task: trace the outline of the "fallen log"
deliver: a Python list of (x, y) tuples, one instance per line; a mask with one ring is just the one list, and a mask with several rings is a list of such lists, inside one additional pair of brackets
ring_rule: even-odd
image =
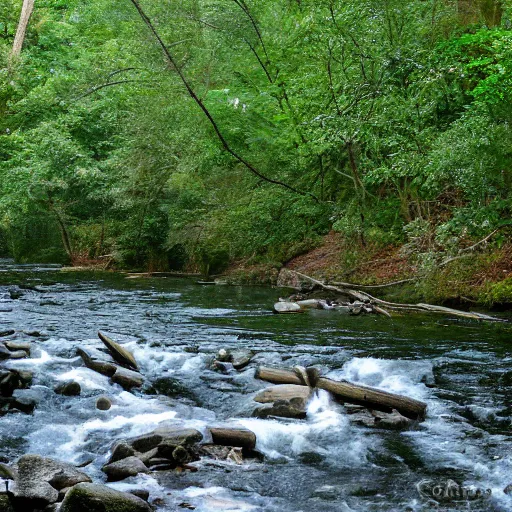
[(345, 381), (336, 381), (320, 377), (316, 383), (316, 388), (328, 391), (343, 401), (358, 405), (362, 405), (369, 409), (391, 413), (394, 409), (404, 416), (414, 420), (423, 420), (425, 417), (427, 405), (423, 402), (408, 397)]
[(267, 367), (260, 366), (256, 369), (255, 374), (255, 378), (276, 384), (285, 384), (306, 385), (302, 378), (294, 371), (290, 370)]
[(445, 307), (435, 305), (419, 303), (420, 304), (404, 304), (391, 302), (379, 299), (367, 293), (355, 289), (335, 286), (326, 284), (318, 280), (299, 272), (287, 269), (288, 272), (295, 274), (321, 288), (352, 299), (357, 300), (374, 305), (380, 305), (375, 310), (376, 312), (387, 316), (391, 316), (387, 310), (398, 311), (404, 311), (425, 312), (438, 313), (477, 320), (481, 320), (499, 322), (507, 322), (507, 320), (476, 312), (467, 312)]
[(221, 428), (208, 428), (212, 437), (213, 444), (224, 446), (237, 447), (243, 448), (250, 451), (254, 451), (256, 444), (256, 435), (251, 431), (247, 429)]
[[(370, 409), (390, 413), (394, 409), (404, 416), (414, 420), (421, 420), (425, 417), (427, 405), (423, 402), (400, 395), (391, 393), (370, 387), (345, 381), (335, 381), (319, 376), (316, 368), (308, 368), (306, 371), (311, 387), (325, 390), (334, 395), (343, 402), (361, 405)], [(296, 384), (307, 385), (305, 379), (300, 371), (263, 367), (258, 367), (255, 374), (256, 378), (277, 384)]]

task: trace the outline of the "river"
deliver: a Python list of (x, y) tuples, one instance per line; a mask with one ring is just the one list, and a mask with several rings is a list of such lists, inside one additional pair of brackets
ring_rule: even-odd
[[(265, 455), (265, 461), (238, 465), (231, 462), (201, 460), (196, 473), (155, 472), (110, 485), (123, 490), (131, 486), (148, 489), (158, 510), (222, 511), (415, 511), (438, 510), (511, 511), (512, 497), (502, 492), (512, 481), (512, 328), (510, 324), (485, 324), (436, 316), (414, 316), (392, 320), (374, 316), (354, 317), (331, 311), (312, 311), (302, 315), (272, 315), (271, 308), (283, 290), (255, 287), (201, 286), (191, 280), (168, 278), (129, 278), (119, 273), (61, 272), (56, 267), (19, 266), (3, 260), (0, 265), (0, 330), (16, 329), (15, 341), (32, 341), (31, 358), (5, 362), (4, 366), (35, 371), (31, 392), (39, 402), (34, 414), (10, 413), (0, 418), (0, 461), (12, 462), (25, 453), (36, 453), (78, 464), (89, 458), (94, 461), (83, 469), (96, 480), (105, 480), (101, 469), (115, 440), (146, 433), (161, 425), (188, 425), (205, 432), (206, 425), (224, 424), (243, 425), (257, 433), (257, 449)], [(259, 364), (285, 367), (319, 365), (334, 378), (344, 378), (427, 401), (427, 420), (411, 430), (400, 432), (368, 428), (351, 424), (343, 407), (335, 403), (322, 391), (310, 403), (306, 420), (255, 419), (249, 413), (252, 395), (267, 386), (254, 378), (254, 367)], [(96, 331), (102, 329), (133, 352), (148, 383), (165, 377), (169, 383), (168, 396), (126, 392), (103, 376), (85, 368), (75, 348), (100, 346)], [(426, 481), (441, 483), (451, 480), (466, 488), (491, 489), (491, 496), (482, 500), (442, 504), (437, 508), (417, 491), (419, 482)], [(213, 370), (210, 363), (219, 348), (252, 348), (257, 354), (246, 369), (225, 374)], [(59, 396), (53, 390), (57, 382), (71, 378), (83, 386), (80, 397)], [(114, 405), (108, 412), (95, 409), (95, 400), (100, 394), (112, 397)]]

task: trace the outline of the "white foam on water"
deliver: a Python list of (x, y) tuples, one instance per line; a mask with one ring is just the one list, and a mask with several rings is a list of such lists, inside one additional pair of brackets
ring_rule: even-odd
[(368, 441), (354, 429), (350, 425), (346, 415), (342, 414), (341, 408), (332, 402), (328, 393), (323, 390), (314, 396), (309, 404), (307, 412), (307, 419), (294, 422), (287, 422), (275, 420), (252, 419), (241, 419), (239, 423), (255, 433), (257, 438), (256, 448), (270, 458), (275, 459), (283, 457), (291, 459), (304, 452), (311, 452), (319, 454), (337, 465), (344, 466), (357, 466), (365, 462), (368, 446)]
[(55, 376), (57, 380), (62, 381), (72, 380), (78, 382), (81, 386), (83, 390), (106, 390), (110, 388), (109, 378), (85, 367), (77, 367), (63, 374)]
[[(81, 423), (70, 425), (48, 425), (29, 434), (30, 450), (36, 453), (40, 453), (50, 456), (56, 456), (64, 460), (75, 461), (79, 456), (81, 450), (87, 442), (90, 434), (96, 431), (113, 432), (122, 428), (122, 438), (137, 436), (152, 431), (164, 421), (173, 420), (176, 416), (177, 412), (168, 410), (158, 413), (142, 412), (145, 410), (157, 410), (162, 408), (162, 404), (156, 404), (154, 400), (146, 401), (144, 409), (137, 405), (137, 400), (135, 405), (129, 405), (130, 400), (123, 401), (123, 393), (118, 397), (119, 403), (106, 413), (118, 412), (115, 410), (136, 410), (140, 413), (133, 416), (126, 416), (118, 414), (107, 419), (97, 418)], [(111, 438), (105, 437), (107, 443), (116, 440), (116, 434)], [(98, 415), (105, 413), (98, 411)]]
[[(15, 365), (16, 367), (20, 365), (27, 366), (33, 365), (34, 366), (41, 366), (51, 361), (57, 360), (62, 358), (55, 358), (49, 355), (47, 351), (41, 350), (41, 354), (39, 358), (31, 358), (21, 359), (15, 360)], [(68, 360), (62, 359), (64, 362)]]
[(429, 390), (421, 381), (425, 378), (433, 377), (431, 361), (390, 360), (371, 358), (353, 358), (344, 365), (342, 369), (329, 372), (326, 376), (335, 380), (344, 379), (357, 383), (374, 387), (394, 393), (405, 395), (412, 398), (425, 400), (429, 395)]
[(155, 478), (150, 475), (142, 473), (134, 477), (131, 477), (128, 482), (124, 481), (118, 482), (108, 482), (106, 485), (112, 488), (123, 492), (127, 492), (138, 489), (144, 489), (150, 493), (150, 498), (160, 497), (165, 494), (165, 488), (159, 484)]
[(183, 491), (182, 497), (193, 501), (196, 511), (201, 512), (243, 512), (257, 510), (262, 510), (259, 506), (248, 503), (237, 498), (233, 498), (229, 490), (221, 487), (209, 487), (205, 488), (189, 487)]

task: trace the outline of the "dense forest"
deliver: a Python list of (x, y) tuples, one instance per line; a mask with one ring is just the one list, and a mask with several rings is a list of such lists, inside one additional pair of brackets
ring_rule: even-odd
[[(294, 258), (330, 243), (338, 252), (335, 274), (390, 254), (399, 257), (400, 269), (384, 278), (423, 277), (407, 291), (438, 301), (456, 297), (492, 304), (512, 302), (511, 233), (512, 184), (512, 3), (494, 0), (292, 0), (252, 2), (248, 0), (124, 0), (113, 2), (102, 0), (3, 0), (0, 9), (0, 252), (21, 261), (107, 264), (114, 268), (161, 270), (182, 269), (214, 274), (233, 268), (256, 269), (261, 281)], [(34, 5), (21, 46), (15, 41), (22, 7)], [(371, 284), (379, 277), (359, 275)]]

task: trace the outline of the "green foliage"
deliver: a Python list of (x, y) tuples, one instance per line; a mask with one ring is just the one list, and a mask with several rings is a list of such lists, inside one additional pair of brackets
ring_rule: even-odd
[[(7, 61), (19, 13), (19, 2), (5, 0), (0, 11), (0, 222), (12, 253), (17, 259), (34, 257), (38, 250), (64, 252), (75, 261), (113, 254), (120, 265), (142, 268), (194, 267), (205, 273), (217, 273), (236, 259), (272, 268), (311, 248), (331, 229), (341, 232), (350, 243), (382, 245), (406, 242), (422, 255), (438, 249), (454, 253), (468, 238), (484, 236), (511, 215), (512, 36), (507, 26), (510, 11), (493, 1), (471, 2), (470, 17), (461, 19), (455, 2), (373, 0), (236, 3), (218, 0), (142, 1), (143, 6), (188, 81), (217, 124), (229, 147), (271, 181), (262, 180), (226, 152), (203, 112), (192, 101), (176, 73), (166, 65), (160, 49), (129, 1), (112, 3), (105, 0), (43, 0), (36, 4), (20, 61)], [(288, 184), (302, 193), (295, 193), (272, 182)], [(23, 238), (31, 229), (42, 236)]]

